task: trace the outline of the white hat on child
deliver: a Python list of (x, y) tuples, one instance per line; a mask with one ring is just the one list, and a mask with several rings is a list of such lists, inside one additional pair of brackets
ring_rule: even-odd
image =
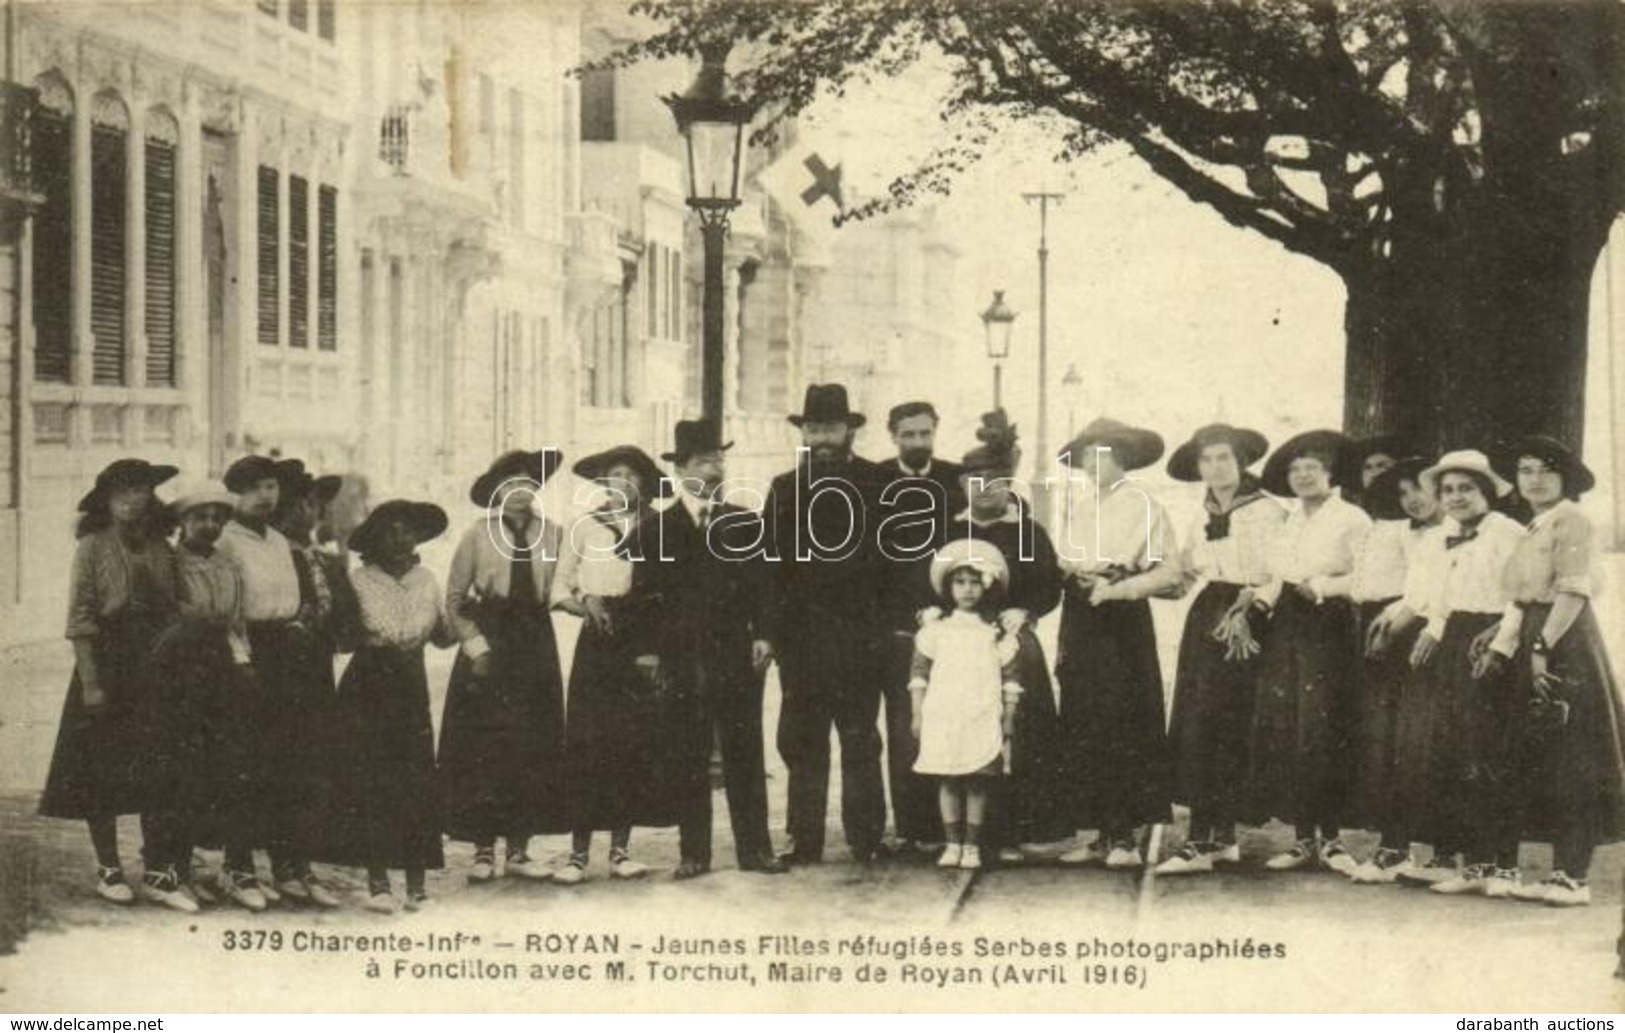
[(953, 540), (938, 550), (931, 561), (930, 578), (933, 590), (941, 594), (949, 574), (955, 570), (968, 567), (980, 573), (985, 587), (990, 587), (994, 584), (1008, 584), (1009, 572), (1006, 561), (998, 548), (987, 542), (972, 538)]
[(234, 510), (237, 503), (237, 496), (227, 490), (223, 483), (210, 479), (191, 479), (176, 486), (171, 501), (171, 505), (176, 515), (180, 516), (192, 509), (205, 505), (219, 505)]

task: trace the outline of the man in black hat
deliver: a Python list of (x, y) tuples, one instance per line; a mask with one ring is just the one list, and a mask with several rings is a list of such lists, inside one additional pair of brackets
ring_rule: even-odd
[(886, 477), (880, 498), (882, 509), (877, 535), (885, 568), (887, 641), (884, 654), (883, 697), (885, 705), (886, 755), (894, 828), (900, 847), (927, 846), (943, 840), (936, 789), (932, 780), (913, 771), (918, 745), (911, 732), (912, 705), (909, 687), (916, 619), (917, 586), (928, 582), (925, 572), (936, 550), (946, 543), (950, 523), (967, 506), (960, 479), (964, 467), (934, 456), (934, 438), (940, 417), (929, 401), (909, 401), (891, 408), (887, 426), (899, 454), (879, 467)]
[(673, 450), (661, 456), (676, 467), (677, 503), (645, 519), (628, 544), (634, 561), (629, 638), (638, 663), (661, 686), (670, 747), (666, 768), (677, 801), (681, 860), (674, 877), (686, 880), (706, 873), (711, 863), (711, 794), (709, 761), (713, 734), (718, 739), (739, 869), (777, 875), (786, 869), (773, 853), (769, 832), (762, 722), (763, 676), (773, 654), (760, 624), (768, 572), (761, 516), (722, 500), (728, 450), (714, 421), (679, 421)]
[[(234, 462), (223, 477), (226, 488), (238, 496), (237, 514), (224, 530), (216, 547), (239, 567), (243, 585), (243, 615), (246, 620), (255, 678), (259, 770), (266, 783), (261, 789), (268, 813), (264, 815), (264, 841), (271, 855), (275, 896), (336, 908), (340, 899), (313, 876), (309, 862), (320, 843), (326, 800), (318, 747), (311, 741), (309, 731), (328, 719), (333, 690), (332, 658), (306, 624), (300, 623), (304, 592), (291, 544), (269, 523), (280, 502), (282, 479), (292, 471), (270, 457), (249, 455)], [(252, 856), (236, 851), (226, 858), (227, 878), (245, 891), (257, 888)]]
[(787, 858), (791, 863), (816, 863), (823, 858), (832, 724), (841, 741), (842, 820), (848, 844), (859, 861), (872, 860), (880, 850), (886, 818), (877, 721), (887, 632), (881, 602), (886, 573), (876, 541), (884, 474), (875, 464), (853, 454), (851, 443), (866, 418), (850, 411), (844, 385), (809, 385), (802, 413), (788, 417), (803, 435), (797, 467), (773, 479), (764, 510), (774, 559), (768, 620), (780, 667), (783, 696), (777, 746), (789, 769), (788, 825), (793, 847)]

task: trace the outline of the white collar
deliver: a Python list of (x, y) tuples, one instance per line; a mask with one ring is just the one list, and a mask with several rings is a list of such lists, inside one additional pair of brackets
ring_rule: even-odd
[(934, 459), (928, 459), (923, 467), (918, 470), (909, 469), (900, 456), (895, 459), (896, 465), (900, 471), (906, 475), (917, 477), (929, 477), (933, 467)]
[(1535, 516), (1528, 526), (1531, 531), (1543, 526), (1555, 520), (1565, 511), (1570, 508), (1576, 508), (1576, 503), (1567, 498), (1562, 498), (1548, 510)]

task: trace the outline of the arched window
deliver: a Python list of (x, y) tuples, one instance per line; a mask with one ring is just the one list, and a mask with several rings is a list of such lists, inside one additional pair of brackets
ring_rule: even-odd
[(124, 385), (127, 381), (126, 346), (127, 171), (128, 109), (115, 93), (105, 92), (97, 95), (92, 110), (91, 141), (91, 314), (93, 383), (100, 385)]
[(34, 328), (34, 378), (40, 382), (65, 383), (72, 381), (72, 266), (73, 262), (72, 149), (74, 98), (68, 83), (52, 72), (36, 81), (40, 101), (33, 128), (33, 166), (35, 183), (45, 199), (33, 222), (32, 247), (32, 320)]
[(145, 177), (145, 304), (144, 329), (147, 340), (145, 367), (146, 385), (156, 387), (173, 387), (177, 385), (176, 250), (176, 165), (180, 130), (174, 117), (164, 108), (154, 108), (147, 114), (144, 147)]

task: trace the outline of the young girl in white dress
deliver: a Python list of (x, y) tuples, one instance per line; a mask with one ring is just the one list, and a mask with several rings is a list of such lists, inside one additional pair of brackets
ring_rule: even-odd
[(982, 865), (981, 848), (992, 782), (1007, 770), (1006, 744), (1022, 689), (1017, 680), (1018, 637), (1004, 632), (997, 622), (997, 598), (1010, 576), (1002, 554), (987, 542), (962, 538), (943, 547), (933, 559), (929, 575), (934, 589), (946, 608), (945, 615), (924, 625), (916, 636), (910, 683), (914, 734), (920, 745), (915, 771), (939, 778), (939, 804), (947, 845), (937, 864), (945, 868), (979, 869)]

